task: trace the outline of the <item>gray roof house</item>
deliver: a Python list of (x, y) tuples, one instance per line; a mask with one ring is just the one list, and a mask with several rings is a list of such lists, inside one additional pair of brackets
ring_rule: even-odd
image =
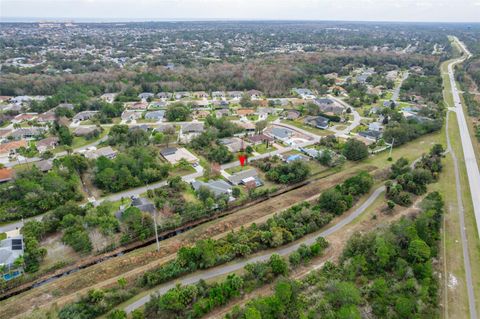
[(204, 123), (202, 122), (191, 122), (193, 123), (189, 123), (182, 126), (182, 132), (183, 134), (188, 133), (200, 133), (204, 131)]
[(255, 186), (258, 187), (262, 185), (264, 185), (258, 176), (258, 172), (253, 168), (251, 169), (250, 169), (233, 174), (228, 177), (228, 181), (233, 185), (247, 184), (251, 182), (255, 182)]
[(84, 121), (90, 119), (95, 116), (98, 112), (99, 111), (84, 111), (76, 114), (73, 118), (74, 121)]
[(13, 131), (10, 135), (13, 139), (23, 139), (34, 138), (41, 135), (45, 133), (45, 129), (44, 128), (36, 127), (31, 127), (27, 128), (20, 128)]
[(329, 119), (326, 118), (321, 116), (309, 116), (305, 118), (304, 123), (311, 126), (322, 129), (327, 129), (328, 127)]
[(160, 92), (157, 94), (157, 98), (165, 100), (167, 99), (171, 99), (173, 95), (173, 93), (167, 92)]
[(289, 129), (285, 128), (277, 127), (272, 127), (269, 133), (268, 131), (268, 134), (274, 138), (282, 140), (290, 138), (293, 134), (293, 131)]
[(145, 114), (145, 119), (155, 120), (159, 121), (163, 120), (165, 113), (165, 111), (163, 110), (160, 110), (156, 111), (150, 111)]
[(85, 157), (89, 159), (97, 159), (102, 156), (112, 159), (116, 156), (117, 152), (114, 150), (109, 146), (105, 147), (103, 147), (96, 150), (92, 150), (88, 151), (85, 153)]
[(154, 213), (156, 210), (156, 208), (154, 204), (146, 198), (141, 197), (137, 197), (132, 199), (131, 206), (139, 209), (143, 212), (145, 212)]
[(144, 93), (140, 93), (138, 96), (139, 98), (143, 100), (147, 100), (149, 98), (153, 98), (154, 96), (154, 94), (152, 93), (146, 92), (142, 92)]
[(232, 192), (232, 186), (226, 182), (222, 180), (211, 180), (207, 182), (204, 182), (195, 180), (191, 182), (191, 184), (194, 190), (198, 192), (199, 191), (201, 187), (205, 187), (212, 191), (216, 197), (223, 195), (228, 195), (230, 196)]
[(362, 131), (357, 134), (359, 135), (370, 140), (376, 141), (380, 139), (382, 135), (382, 132), (378, 131), (366, 130), (367, 131)]

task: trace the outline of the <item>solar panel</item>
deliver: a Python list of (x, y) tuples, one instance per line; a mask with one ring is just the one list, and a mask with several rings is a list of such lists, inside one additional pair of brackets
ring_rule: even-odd
[(22, 245), (23, 247), (22, 241), (21, 239), (12, 239), (12, 250), (22, 250)]

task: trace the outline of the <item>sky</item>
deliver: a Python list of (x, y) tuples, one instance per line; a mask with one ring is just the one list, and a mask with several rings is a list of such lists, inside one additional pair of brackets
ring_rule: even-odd
[(174, 20), (334, 20), (361, 21), (395, 21), (418, 22), (480, 22), (480, 0), (0, 0), (0, 21), (30, 20), (34, 21), (45, 20), (58, 20), (67, 19), (81, 21), (131, 21), (146, 20), (151, 21)]

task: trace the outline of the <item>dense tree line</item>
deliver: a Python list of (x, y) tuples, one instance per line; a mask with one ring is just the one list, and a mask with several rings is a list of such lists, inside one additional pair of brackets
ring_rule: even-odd
[(61, 165), (57, 163), (51, 171), (44, 173), (40, 171), (34, 166), (24, 171), (19, 171), (16, 178), (12, 181), (0, 185), (0, 222), (11, 221), (33, 216), (46, 212), (59, 206), (70, 200), (78, 201), (84, 198), (79, 190), (80, 180), (77, 171)]
[(258, 167), (263, 171), (266, 172), (266, 177), (270, 180), (277, 183), (284, 184), (292, 184), (300, 182), (305, 180), (309, 176), (310, 172), (310, 168), (307, 163), (301, 160), (297, 160), (287, 163), (281, 162), (279, 156), (274, 156), (254, 161), (252, 164)]
[(439, 144), (435, 144), (428, 154), (422, 156), (412, 169), (408, 162), (405, 158), (401, 158), (394, 163), (391, 167), (390, 174), (390, 178), (395, 182), (389, 181), (386, 183), (387, 189), (387, 198), (393, 201), (394, 203), (405, 206), (410, 205), (412, 200), (410, 194), (419, 195), (425, 194), (427, 191), (427, 185), (437, 180), (438, 176), (442, 169), (441, 159), (444, 151), (442, 146)]
[(161, 163), (158, 159), (156, 149), (145, 147), (133, 147), (119, 154), (113, 159), (109, 159), (105, 157), (98, 158), (95, 163), (95, 184), (102, 189), (111, 192), (117, 192), (126, 189), (140, 186), (167, 178), (169, 171), (169, 165)]
[(434, 273), (433, 262), (438, 256), (438, 246), (443, 209), (443, 202), (439, 193), (430, 193), (421, 204), (423, 211), (414, 218), (404, 218), (387, 228), (382, 228), (366, 234), (355, 234), (348, 242), (344, 249), (338, 265), (328, 262), (318, 271), (314, 271), (301, 281), (287, 281), (277, 286), (274, 295), (252, 299), (245, 307), (235, 309), (226, 317), (230, 319), (271, 318), (360, 318), (367, 311), (372, 318), (431, 318), (439, 316), (439, 289), (438, 276)]
[(353, 206), (355, 199), (364, 194), (368, 193), (373, 185), (374, 181), (372, 177), (366, 172), (360, 172), (360, 173), (346, 180), (342, 183), (334, 187), (327, 190), (320, 195), (318, 202), (319, 207), (324, 211), (337, 215), (339, 215)]

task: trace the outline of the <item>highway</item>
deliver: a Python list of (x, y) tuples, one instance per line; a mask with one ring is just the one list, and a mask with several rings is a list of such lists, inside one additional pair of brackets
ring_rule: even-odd
[[(207, 280), (239, 270), (245, 267), (245, 264), (268, 260), (272, 254), (287, 255), (298, 249), (303, 244), (309, 245), (314, 243), (317, 237), (325, 237), (338, 231), (350, 223), (359, 216), (384, 192), (385, 187), (381, 186), (374, 191), (360, 206), (347, 216), (327, 229), (318, 233), (312, 234), (300, 239), (293, 244), (275, 249), (250, 258), (240, 260), (213, 268), (196, 272), (190, 275), (169, 282), (161, 285), (155, 293), (160, 294), (164, 294), (170, 289), (174, 287), (179, 283), (183, 285), (193, 284), (202, 279)], [(125, 307), (124, 310), (129, 313), (145, 305), (150, 299), (150, 294), (133, 302)]]
[[(471, 56), (464, 46), (455, 37), (455, 40), (463, 50), (465, 54), (461, 58), (454, 60), (448, 64), (448, 73), (451, 86), (454, 103), (454, 110), (456, 114), (459, 125), (464, 158), (467, 170), (468, 177), (474, 209), (477, 226), (477, 230), (480, 230), (479, 226), (480, 208), (480, 199), (478, 196), (480, 193), (480, 177), (474, 152), (460, 98), (456, 84), (453, 69), (454, 65), (462, 62)], [(475, 298), (473, 286), (471, 265), (468, 247), (469, 244), (466, 233), (464, 207), (462, 199), (462, 187), (460, 179), (460, 173), (457, 156), (451, 146), (450, 138), (448, 132), (449, 125), (447, 116), (446, 132), (447, 130), (447, 150), (450, 151), (453, 161), (455, 172), (456, 192), (462, 244), (462, 250), (463, 256), (469, 308), (470, 316), (471, 319), (476, 319), (477, 317)]]

